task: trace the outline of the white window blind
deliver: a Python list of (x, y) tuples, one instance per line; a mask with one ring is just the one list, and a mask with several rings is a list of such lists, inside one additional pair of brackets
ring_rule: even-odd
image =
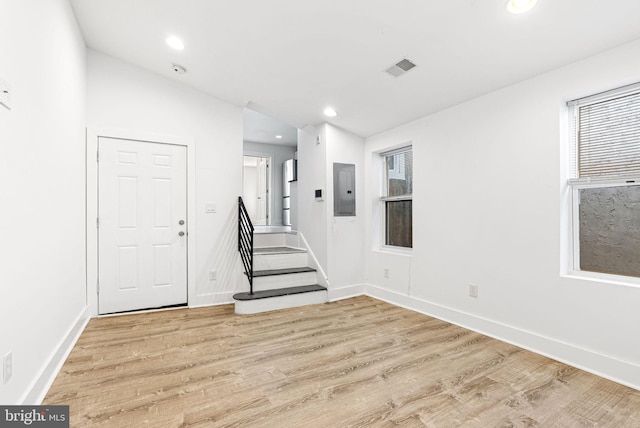
[(640, 176), (640, 91), (622, 96), (584, 105), (577, 104), (574, 108), (578, 109), (576, 121), (577, 130), (577, 178), (606, 178), (624, 175)]

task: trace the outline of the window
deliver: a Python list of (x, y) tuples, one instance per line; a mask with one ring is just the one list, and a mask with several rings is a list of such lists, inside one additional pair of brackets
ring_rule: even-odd
[(382, 198), (384, 225), (384, 242), (386, 246), (412, 248), (412, 180), (413, 159), (411, 147), (405, 148), (382, 154), (384, 169), (384, 182)]
[(640, 277), (640, 84), (570, 102), (569, 106), (572, 120), (572, 168), (569, 184), (572, 190), (573, 270), (636, 277)]

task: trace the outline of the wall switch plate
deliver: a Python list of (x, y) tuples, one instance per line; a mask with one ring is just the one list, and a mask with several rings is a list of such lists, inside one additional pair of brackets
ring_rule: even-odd
[(469, 284), (469, 296), (474, 298), (478, 298), (478, 285), (476, 284)]
[(388, 268), (384, 268), (384, 278), (389, 278), (390, 276), (390, 270)]
[(209, 280), (211, 281), (215, 281), (217, 278), (217, 274), (215, 270), (211, 270), (209, 273)]
[(10, 352), (4, 356), (3, 361), (3, 384), (5, 384), (11, 379), (12, 375), (12, 353)]
[(0, 104), (7, 108), (7, 109), (11, 110), (11, 92), (9, 84), (4, 79), (0, 78)]
[(207, 203), (205, 207), (205, 212), (208, 213), (215, 213), (217, 212), (217, 208), (215, 203)]

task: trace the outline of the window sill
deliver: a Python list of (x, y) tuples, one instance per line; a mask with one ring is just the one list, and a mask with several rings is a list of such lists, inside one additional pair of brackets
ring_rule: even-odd
[(570, 271), (567, 273), (560, 276), (564, 278), (582, 280), (594, 282), (598, 282), (606, 284), (623, 286), (627, 287), (640, 288), (640, 278), (609, 274), (584, 271)]
[(398, 247), (388, 246), (382, 246), (377, 249), (374, 249), (375, 252), (390, 254), (406, 256), (412, 256), (413, 249), (411, 248)]

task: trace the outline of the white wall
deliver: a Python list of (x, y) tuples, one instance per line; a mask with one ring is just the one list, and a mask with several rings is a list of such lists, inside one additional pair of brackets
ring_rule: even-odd
[[(325, 123), (326, 133), (327, 155), (327, 193), (326, 204), (328, 225), (327, 223), (328, 260), (327, 273), (331, 285), (330, 296), (338, 296), (335, 290), (349, 286), (365, 284), (365, 216), (364, 173), (364, 139), (334, 126)], [(355, 179), (356, 211), (356, 216), (348, 217), (334, 217), (333, 167), (334, 163), (354, 164), (356, 175)]]
[[(567, 157), (565, 101), (640, 80), (640, 45), (639, 41), (489, 94), (444, 111), (367, 139), (365, 156), (368, 176), (367, 201), (367, 275), (371, 294), (439, 316), (640, 388), (640, 346), (634, 336), (640, 321), (640, 288), (563, 277), (566, 245), (560, 240), (568, 235), (566, 227), (566, 175), (560, 170)], [(374, 238), (380, 225), (374, 218), (379, 186), (376, 178), (378, 150), (412, 141), (414, 153), (414, 248), (411, 256), (382, 253)], [(468, 297), (468, 283), (479, 284), (479, 298)], [(383, 279), (383, 269), (391, 266), (392, 280)], [(394, 280), (398, 268), (407, 270)]]
[(0, 105), (0, 192), (3, 202), (0, 211), (1, 242), (0, 247), (0, 358), (10, 351), (13, 356), (13, 377), (6, 385), (0, 384), (0, 404), (22, 404), (71, 329), (85, 309), (84, 125), (85, 117), (85, 47), (67, 0), (33, 1), (11, 1), (1, 0), (2, 20), (0, 27), (0, 76), (10, 83), (13, 106), (11, 112)]
[(302, 232), (323, 269), (327, 270), (327, 206), (328, 202), (326, 196), (323, 202), (315, 200), (315, 189), (322, 189), (326, 194), (327, 188), (327, 158), (326, 129), (323, 125), (318, 127), (308, 126), (303, 129), (298, 130), (298, 163), (297, 204), (298, 230)]
[[(242, 194), (242, 109), (223, 102), (181, 84), (143, 70), (100, 53), (88, 50), (87, 117), (89, 129), (115, 128), (136, 132), (183, 137), (195, 141), (196, 161), (195, 181), (196, 189), (196, 225), (189, 224), (189, 238), (196, 240), (196, 256), (196, 282), (190, 280), (189, 306), (193, 306), (229, 302), (233, 293), (243, 286), (241, 271), (237, 254), (237, 197)], [(216, 203), (217, 213), (205, 213), (206, 203)], [(217, 280), (209, 281), (209, 270), (217, 270)]]
[[(306, 238), (329, 280), (329, 298), (334, 299), (361, 293), (365, 278), (365, 235), (364, 154), (364, 139), (329, 124), (324, 124), (317, 127), (309, 127), (299, 131), (298, 142), (298, 217), (299, 229)], [(333, 217), (333, 162), (355, 164), (356, 170), (356, 217)], [(320, 202), (315, 200), (315, 189), (323, 189), (325, 199)]]
[(272, 163), (270, 170), (271, 176), (271, 189), (270, 193), (271, 215), (270, 225), (282, 225), (282, 201), (283, 179), (283, 170), (282, 166), (283, 162), (289, 159), (293, 159), (297, 148), (290, 146), (260, 143), (244, 141), (244, 155), (255, 155), (263, 157), (271, 157)]

